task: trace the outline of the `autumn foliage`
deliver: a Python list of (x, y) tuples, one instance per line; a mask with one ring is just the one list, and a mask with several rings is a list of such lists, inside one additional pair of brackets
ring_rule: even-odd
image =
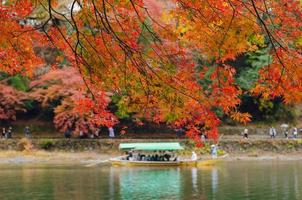
[(25, 99), (24, 93), (18, 91), (11, 87), (6, 85), (7, 84), (0, 84), (0, 120), (15, 120), (17, 112), (24, 112), (26, 111), (24, 107), (24, 102), (23, 102), (26, 98)]
[[(248, 52), (255, 52), (262, 49), (267, 49), (272, 58), (259, 72), (259, 78), (252, 89), (248, 93), (266, 98), (282, 97), (285, 103), (295, 103), (302, 100), (301, 42), (302, 18), (301, 5), (298, 0), (269, 0), (259, 1), (217, 0), (195, 1), (191, 0), (151, 1), (136, 0), (68, 1), (40, 1), (30, 0), (13, 1), (0, 5), (0, 70), (10, 73), (21, 72), (31, 74), (41, 61), (33, 52), (35, 46), (44, 45), (54, 46), (61, 54), (58, 58), (58, 62), (64, 57), (73, 68), (64, 69), (66, 73), (57, 70), (57, 76), (66, 75), (76, 69), (81, 74), (82, 82), (87, 91), (81, 87), (68, 92), (59, 86), (53, 85), (49, 91), (37, 90), (37, 94), (43, 104), (49, 101), (44, 93), (49, 93), (49, 97), (62, 93), (66, 96), (61, 106), (55, 110), (57, 115), (55, 121), (60, 129), (73, 127), (84, 128), (77, 125), (77, 116), (81, 114), (86, 117), (80, 119), (90, 123), (91, 119), (97, 124), (108, 124), (107, 119), (115, 118), (106, 111), (108, 94), (120, 96), (118, 104), (125, 114), (130, 114), (135, 118), (167, 123), (172, 126), (186, 127), (188, 136), (199, 142), (199, 136), (202, 131), (210, 138), (217, 139), (219, 121), (212, 108), (219, 108), (233, 119), (243, 123), (250, 122), (250, 114), (238, 112), (237, 107), (240, 103), (240, 96), (243, 92), (234, 80), (237, 70), (229, 63), (239, 56)], [(199, 80), (208, 79), (206, 87), (200, 85)], [(34, 24), (19, 22), (34, 19)], [(202, 62), (198, 71), (196, 57)], [(70, 123), (63, 123), (68, 118), (72, 119)], [(85, 130), (92, 129), (89, 125), (85, 125)], [(62, 79), (67, 80), (74, 86), (74, 80)], [(77, 102), (75, 108), (70, 102)]]
[(93, 133), (101, 126), (112, 126), (118, 122), (114, 115), (107, 110), (107, 106), (110, 101), (109, 95), (101, 91), (92, 91), (95, 95), (93, 101), (91, 98), (91, 93), (87, 89), (78, 71), (75, 68), (65, 67), (64, 68), (51, 70), (32, 81), (30, 85), (31, 91), (28, 98), (39, 102), (42, 108), (51, 107), (52, 103), (56, 101), (61, 102), (56, 106), (54, 108), (54, 123), (57, 129), (62, 132), (69, 130), (74, 131), (74, 135), (78, 135), (81, 130), (84, 134)]

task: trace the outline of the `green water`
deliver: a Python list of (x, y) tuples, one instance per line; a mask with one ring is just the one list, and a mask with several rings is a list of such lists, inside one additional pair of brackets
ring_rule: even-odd
[(204, 200), (211, 199), (234, 200), (242, 199), (257, 200), (274, 200), (278, 199), (291, 200), (302, 200), (302, 161), (235, 161), (231, 162), (226, 162), (216, 167), (200, 168), (119, 168), (107, 166), (101, 166), (90, 168), (79, 166), (42, 166), (4, 165), (0, 166), (0, 200), (79, 200), (120, 199), (131, 200), (140, 199), (144, 200), (169, 199), (183, 199), (188, 200), (195, 199)]

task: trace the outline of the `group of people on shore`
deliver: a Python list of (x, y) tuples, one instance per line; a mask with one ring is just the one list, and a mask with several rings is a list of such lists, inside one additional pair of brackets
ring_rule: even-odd
[[(80, 131), (78, 136), (76, 137), (79, 139), (98, 139), (100, 136), (100, 132), (101, 131), (97, 130), (94, 133), (90, 133), (86, 134), (82, 131)], [(65, 138), (71, 138), (72, 136), (72, 132), (68, 130), (68, 135), (65, 131)]]
[[(85, 135), (83, 131), (80, 131), (78, 136), (76, 137), (79, 139), (96, 139), (100, 137), (100, 131), (99, 129), (95, 131), (95, 133), (86, 134)], [(5, 139), (9, 139), (13, 138), (13, 130), (12, 126), (7, 127), (9, 128), (4, 127), (2, 128), (1, 137)], [(27, 139), (28, 138), (31, 136), (31, 132), (29, 126), (25, 126), (24, 131), (24, 135)], [(67, 138), (71, 138), (72, 136), (72, 132), (69, 128), (68, 130), (64, 132), (64, 137)], [(109, 129), (108, 127), (109, 136), (110, 138), (114, 138), (115, 137), (114, 130), (111, 126)]]
[(7, 128), (3, 127), (2, 130), (2, 135), (1, 133), (2, 138), (7, 139), (13, 138), (12, 137), (12, 127), (10, 126)]
[[(288, 129), (288, 125), (284, 126), (283, 126), (281, 131), (283, 132), (284, 138), (289, 139), (287, 138), (291, 138), (295, 139), (298, 138), (299, 132), (302, 132), (302, 129), (298, 130), (298, 128), (294, 127), (290, 129), (289, 127)], [(272, 126), (271, 126), (268, 131), (270, 138), (276, 138), (278, 131), (277, 133), (277, 129)], [(248, 139), (249, 137), (249, 131), (246, 127), (241, 134), (242, 134), (243, 138)]]
[[(4, 139), (11, 139), (13, 136), (13, 130), (12, 126), (7, 127), (9, 128), (4, 127), (2, 128), (1, 137)], [(29, 126), (26, 126), (24, 129), (24, 136), (26, 137), (30, 137), (30, 130)]]
[[(93, 133), (86, 134), (82, 131), (80, 131), (78, 136), (76, 137), (79, 139), (96, 139), (100, 137), (100, 129), (98, 129)], [(8, 126), (10, 127), (2, 127), (1, 134), (1, 138), (5, 139), (9, 139), (13, 138), (13, 130), (12, 126)], [(31, 131), (29, 126), (25, 126), (23, 131), (24, 133), (24, 137), (29, 138), (31, 135)], [(109, 138), (114, 138), (115, 136), (114, 130), (112, 126), (108, 128)], [(67, 138), (71, 138), (73, 134), (73, 132), (69, 129), (64, 132), (64, 137)]]
[[(284, 127), (283, 132), (284, 138), (288, 138), (286, 139), (290, 138), (290, 137), (295, 139), (298, 138), (299, 131), (300, 131), (302, 130), (297, 130), (299, 129), (295, 127), (291, 129), (285, 128)], [(272, 126), (271, 128), (270, 126), (269, 133), (269, 134), (271, 138), (275, 138), (277, 135), (277, 130)]]
[[(94, 133), (91, 132), (87, 134), (82, 131), (80, 131), (78, 136), (76, 137), (79, 139), (96, 139), (100, 138), (101, 129), (96, 129)], [(108, 130), (109, 135), (108, 133), (109, 138), (115, 138), (115, 134), (114, 129), (113, 127), (109, 127)], [(73, 132), (69, 129), (64, 132), (64, 137), (67, 138), (71, 138), (73, 134)]]

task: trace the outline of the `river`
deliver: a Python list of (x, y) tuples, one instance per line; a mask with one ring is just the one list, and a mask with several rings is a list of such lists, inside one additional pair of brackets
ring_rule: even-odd
[(21, 165), (0, 165), (0, 200), (100, 200), (113, 200), (117, 199), (132, 200), (138, 199), (147, 200), (165, 199), (178, 200), (190, 200), (194, 199), (205, 200), (219, 199), (224, 200), (238, 200), (242, 199), (253, 200), (274, 200), (278, 199), (291, 200), (302, 200), (302, 161), (227, 161), (215, 167), (193, 168), (121, 168), (102, 165), (94, 167), (86, 167), (78, 165), (39, 165), (33, 164)]

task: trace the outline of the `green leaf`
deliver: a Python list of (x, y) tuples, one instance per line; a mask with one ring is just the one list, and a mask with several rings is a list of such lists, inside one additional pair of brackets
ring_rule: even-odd
[(16, 89), (20, 91), (24, 91), (24, 92), (28, 91), (29, 87), (29, 79), (20, 75), (15, 75), (17, 76), (10, 77), (8, 80), (8, 84), (15, 88)]

